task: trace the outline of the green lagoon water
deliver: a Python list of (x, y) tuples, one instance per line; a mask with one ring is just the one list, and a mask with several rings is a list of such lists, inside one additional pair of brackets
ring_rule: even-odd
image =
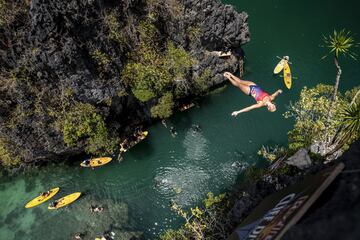
[[(354, 0), (336, 4), (332, 1), (295, 1), (273, 0), (264, 1), (252, 0), (228, 0), (224, 2), (249, 13), (250, 17), (251, 42), (244, 46), (246, 54), (246, 78), (255, 82), (271, 93), (280, 87), (284, 92), (277, 100), (278, 112), (270, 113), (263, 109), (253, 111), (234, 118), (230, 116), (231, 112), (253, 103), (252, 99), (243, 95), (233, 87), (229, 87), (223, 91), (204, 98), (199, 107), (175, 115), (167, 124), (177, 127), (178, 134), (174, 139), (160, 123), (151, 127), (149, 137), (128, 152), (121, 163), (115, 161), (101, 168), (94, 170), (80, 168), (76, 162), (73, 166), (59, 166), (47, 167), (11, 178), (0, 178), (0, 239), (70, 239), (75, 232), (88, 231), (88, 238), (93, 239), (112, 225), (116, 233), (116, 239), (129, 239), (132, 234), (143, 232), (146, 239), (154, 239), (165, 229), (179, 226), (181, 220), (169, 209), (169, 201), (174, 200), (185, 207), (198, 205), (208, 192), (221, 193), (232, 187), (247, 166), (255, 164), (262, 165), (263, 161), (255, 154), (261, 145), (287, 144), (287, 132), (292, 128), (292, 120), (284, 119), (282, 115), (289, 103), (297, 99), (302, 86), (313, 86), (320, 82), (333, 84), (335, 76), (335, 68), (331, 59), (319, 60), (326, 53), (319, 46), (323, 35), (344, 27), (360, 35), (359, 2)], [(55, 211), (47, 211), (47, 203), (32, 209), (23, 209), (26, 202), (42, 191), (56, 186), (62, 187), (57, 197), (76, 191), (85, 192), (84, 197), (68, 207)], [(299, 78), (293, 81), (293, 87), (290, 91), (286, 89), (281, 78), (272, 75), (272, 71), (278, 60), (277, 56), (290, 55), (293, 75)], [(359, 76), (360, 72), (359, 62), (354, 62), (349, 59), (341, 59), (343, 72), (340, 90), (344, 90), (360, 84)], [(91, 203), (105, 205), (105, 210), (101, 215), (91, 214), (88, 209)], [(202, 132), (193, 132), (191, 128), (194, 123), (202, 126)]]

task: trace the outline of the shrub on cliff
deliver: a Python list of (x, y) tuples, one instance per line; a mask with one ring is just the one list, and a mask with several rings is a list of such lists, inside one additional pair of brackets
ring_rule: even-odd
[(194, 61), (189, 54), (184, 49), (180, 47), (175, 47), (174, 43), (170, 41), (167, 44), (167, 50), (164, 57), (164, 64), (173, 78), (180, 79), (186, 78), (185, 77), (185, 76), (187, 72), (194, 62)]
[(209, 69), (205, 69), (200, 75), (194, 78), (194, 85), (195, 89), (198, 94), (202, 94), (206, 92), (209, 87), (208, 86), (208, 82), (207, 82), (211, 75), (211, 70)]
[[(295, 103), (290, 105), (289, 110), (284, 114), (285, 118), (294, 117), (295, 119), (294, 129), (288, 132), (288, 137), (289, 149), (295, 151), (301, 148), (307, 148), (316, 141), (320, 141), (331, 145), (331, 141), (339, 131), (344, 121), (343, 109), (347, 108), (350, 103), (349, 98), (350, 92), (345, 93), (345, 96), (341, 94), (338, 94), (334, 103), (332, 103), (332, 94), (334, 90), (334, 87), (328, 85), (320, 84), (313, 88), (304, 87), (300, 95), (300, 99)], [(334, 107), (332, 111), (333, 116), (327, 127), (329, 139), (327, 139), (324, 133), (327, 125), (328, 115), (330, 105)]]
[(283, 147), (277, 145), (275, 146), (264, 146), (264, 145), (258, 150), (257, 154), (261, 156), (265, 159), (270, 162), (272, 162), (285, 155), (287, 150)]
[(159, 99), (158, 104), (152, 107), (151, 110), (151, 116), (154, 118), (167, 118), (171, 116), (172, 115), (173, 107), (174, 107), (173, 96), (171, 92), (167, 92), (166, 94)]
[(175, 212), (185, 220), (185, 224), (181, 228), (177, 230), (168, 230), (161, 234), (160, 239), (163, 240), (173, 240), (202, 239), (223, 239), (227, 238), (228, 233), (227, 233), (225, 216), (223, 214), (227, 206), (228, 201), (225, 194), (221, 194), (215, 197), (210, 191), (204, 201), (204, 207), (202, 208), (197, 207), (191, 208), (189, 212), (183, 210), (181, 206), (172, 201), (171, 209)]
[(106, 153), (110, 153), (114, 150), (117, 140), (109, 136), (109, 134), (104, 121), (101, 115), (96, 112), (96, 108), (90, 104), (77, 103), (71, 110), (67, 112), (62, 126), (64, 141), (68, 146), (73, 146), (83, 141), (85, 142), (85, 150), (89, 153), (93, 154)]
[[(161, 96), (163, 92), (172, 89), (175, 80), (184, 78), (188, 72), (194, 61), (190, 54), (181, 47), (176, 47), (173, 42), (169, 41), (166, 42), (165, 51), (161, 51), (162, 48), (159, 41), (157, 41), (159, 33), (156, 27), (155, 27), (150, 20), (139, 23), (138, 30), (140, 38), (140, 44), (130, 55), (130, 60), (126, 65), (122, 73), (122, 79), (131, 86), (132, 91), (134, 95), (139, 101), (144, 102), (148, 101), (153, 98)], [(168, 101), (172, 101), (172, 97), (167, 99)], [(169, 106), (174, 104), (170, 103)]]
[(141, 101), (145, 102), (156, 96), (161, 95), (163, 91), (172, 86), (173, 82), (176, 78), (183, 78), (192, 64), (192, 59), (188, 53), (184, 49), (175, 47), (170, 41), (167, 46), (167, 50), (165, 53), (161, 53), (144, 43), (140, 44), (139, 48), (136, 54), (136, 60), (129, 62), (125, 67), (122, 74), (124, 80), (131, 85), (133, 94)]
[(95, 60), (98, 66), (100, 72), (106, 71), (110, 66), (111, 62), (111, 60), (106, 54), (102, 52), (98, 49), (95, 50), (90, 52), (91, 57)]
[(116, 10), (115, 10), (106, 14), (104, 20), (105, 24), (108, 28), (108, 37), (112, 40), (116, 42), (120, 45), (124, 44), (126, 41), (126, 39), (121, 30), (120, 24), (118, 20), (117, 21), (118, 16), (116, 12)]
[(1, 138), (0, 139), (0, 160), (1, 164), (5, 167), (13, 167), (19, 165), (21, 161), (21, 157), (17, 154), (12, 151), (9, 144), (5, 139)]

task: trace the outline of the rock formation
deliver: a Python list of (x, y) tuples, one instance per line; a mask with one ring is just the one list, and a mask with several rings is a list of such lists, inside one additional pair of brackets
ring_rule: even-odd
[[(249, 41), (249, 32), (246, 13), (238, 13), (230, 6), (221, 4), (218, 0), (111, 0), (71, 0), (67, 1), (45, 0), (14, 1), (6, 0), (0, 6), (1, 17), (0, 22), (0, 101), (1, 105), (0, 116), (0, 153), (2, 163), (16, 159), (16, 163), (60, 159), (83, 152), (86, 138), (79, 134), (77, 143), (72, 145), (64, 143), (64, 123), (58, 123), (66, 117), (67, 112), (92, 106), (96, 109), (96, 113), (104, 120), (107, 131), (112, 137), (118, 137), (135, 125), (150, 121), (150, 108), (156, 101), (141, 102), (134, 97), (127, 83), (122, 80), (122, 71), (132, 52), (140, 43), (138, 26), (146, 19), (150, 19), (156, 28), (158, 35), (158, 42), (172, 41), (175, 46), (185, 49), (196, 60), (185, 80), (191, 81), (200, 75), (205, 69), (209, 69), (207, 88), (223, 82), (222, 71), (236, 71), (243, 53), (240, 45)], [(233, 54), (230, 58), (219, 58), (213, 51), (231, 50)], [(185, 97), (195, 95), (194, 91), (190, 88)], [(176, 99), (175, 104), (182, 99)], [(159, 52), (165, 51), (160, 48)]]

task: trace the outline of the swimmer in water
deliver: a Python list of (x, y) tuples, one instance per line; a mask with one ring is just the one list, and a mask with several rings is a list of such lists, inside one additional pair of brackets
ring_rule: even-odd
[(238, 111), (234, 111), (231, 115), (235, 117), (236, 116), (241, 113), (250, 111), (251, 110), (262, 107), (266, 106), (269, 112), (276, 112), (276, 107), (274, 103), (272, 102), (278, 95), (282, 93), (282, 92), (281, 88), (271, 95), (270, 95), (264, 91), (257, 85), (254, 82), (242, 80), (232, 74), (228, 72), (225, 72), (224, 75), (234, 86), (239, 88), (242, 92), (250, 96), (254, 97), (254, 98), (257, 103), (251, 106), (242, 109)]

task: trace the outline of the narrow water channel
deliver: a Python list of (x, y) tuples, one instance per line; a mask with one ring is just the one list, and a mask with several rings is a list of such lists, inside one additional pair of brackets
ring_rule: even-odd
[[(199, 204), (207, 192), (211, 191), (217, 194), (225, 191), (235, 184), (244, 169), (253, 164), (263, 165), (263, 161), (257, 156), (257, 151), (262, 145), (287, 144), (287, 133), (292, 127), (292, 120), (284, 119), (282, 115), (289, 103), (297, 99), (302, 86), (313, 86), (320, 82), (332, 84), (335, 78), (335, 69), (331, 59), (319, 60), (326, 52), (319, 47), (323, 34), (331, 33), (335, 29), (346, 28), (357, 34), (358, 42), (360, 32), (358, 15), (359, 3), (355, 0), (340, 4), (333, 1), (296, 1), (274, 0), (263, 1), (245, 0), (227, 0), (222, 2), (234, 5), (237, 9), (248, 12), (251, 34), (251, 42), (244, 46), (246, 54), (246, 73), (245, 78), (256, 82), (270, 93), (280, 88), (285, 91), (277, 100), (278, 112), (270, 113), (263, 109), (240, 115), (236, 119), (230, 116), (231, 112), (253, 103), (252, 99), (230, 86), (218, 93), (205, 97), (199, 106), (177, 114), (169, 120), (168, 125), (176, 127), (178, 133), (176, 137), (172, 137), (168, 130), (159, 123), (149, 129), (149, 137), (128, 152), (121, 163), (114, 161), (104, 167), (94, 170), (80, 168), (77, 164), (72, 166), (59, 165), (46, 167), (14, 177), (0, 177), (0, 239), (69, 239), (75, 232), (88, 231), (92, 240), (112, 225), (119, 239), (125, 239), (137, 232), (143, 232), (146, 239), (155, 239), (162, 230), (179, 226), (179, 218), (169, 209), (169, 202), (173, 200), (186, 207)], [(42, 191), (57, 186), (61, 187), (60, 196), (77, 191), (85, 192), (85, 196), (69, 207), (54, 211), (47, 211), (47, 203), (32, 209), (24, 209), (25, 203)], [(272, 76), (272, 71), (278, 60), (276, 56), (289, 55), (293, 73), (298, 79), (294, 80), (292, 90), (286, 90), (281, 78)], [(348, 59), (341, 59), (343, 74), (340, 89), (344, 90), (360, 84), (359, 76), (360, 72), (359, 63)], [(104, 212), (96, 216), (88, 210), (90, 204), (101, 204), (105, 206)], [(200, 124), (202, 131), (194, 131), (192, 127)]]

